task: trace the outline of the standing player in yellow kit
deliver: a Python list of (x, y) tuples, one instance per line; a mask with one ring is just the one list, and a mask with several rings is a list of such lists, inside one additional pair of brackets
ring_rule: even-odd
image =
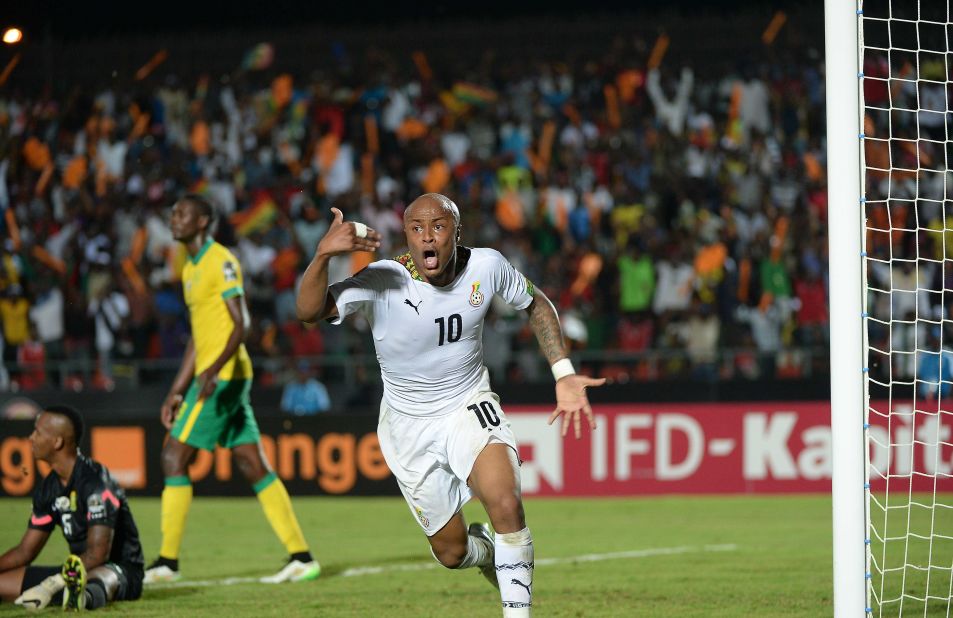
[(171, 229), (174, 238), (185, 245), (189, 257), (182, 273), (185, 300), (189, 310), (192, 334), (178, 373), (161, 409), (161, 421), (171, 432), (161, 454), (165, 484), (161, 504), (162, 543), (158, 557), (145, 572), (145, 584), (180, 580), (178, 557), (192, 495), (187, 466), (197, 449), (214, 450), (217, 444), (231, 449), (236, 466), (253, 487), (270, 524), (290, 555), (289, 561), (279, 573), (261, 580), (266, 583), (295, 582), (315, 579), (320, 573), (320, 566), (312, 557), (293, 510), (289, 496), (282, 482), (270, 468), (262, 454), (259, 430), (253, 414), (249, 396), (253, 377), (251, 361), (243, 342), (250, 319), (245, 303), (240, 264), (226, 248), (213, 240), (210, 234), (215, 214), (210, 203), (199, 195), (187, 195), (176, 202), (172, 210)]

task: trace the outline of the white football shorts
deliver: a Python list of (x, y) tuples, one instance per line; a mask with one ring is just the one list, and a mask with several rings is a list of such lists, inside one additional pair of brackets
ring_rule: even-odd
[(467, 481), (476, 459), (485, 446), (492, 443), (500, 443), (508, 445), (518, 454), (516, 439), (501, 407), (499, 397), (489, 389), (487, 375), (461, 409), (446, 415), (434, 417), (409, 416), (389, 407), (382, 402), (378, 433), (381, 450), (411, 511), (427, 536), (437, 533), (472, 497)]

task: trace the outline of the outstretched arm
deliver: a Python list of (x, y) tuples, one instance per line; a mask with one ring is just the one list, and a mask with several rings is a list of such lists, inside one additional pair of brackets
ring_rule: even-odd
[(588, 386), (599, 386), (605, 383), (605, 379), (593, 379), (586, 376), (576, 374), (568, 358), (568, 350), (564, 341), (557, 313), (551, 302), (540, 290), (536, 289), (533, 301), (526, 310), (528, 314), (531, 327), (538, 340), (541, 351), (551, 366), (556, 380), (556, 407), (548, 421), (551, 424), (562, 414), (562, 435), (565, 436), (571, 422), (573, 426), (576, 438), (581, 437), (581, 415), (585, 415), (591, 429), (595, 429), (595, 423), (585, 390)]
[(313, 323), (336, 316), (337, 307), (328, 297), (328, 263), (333, 256), (356, 251), (375, 251), (380, 245), (381, 234), (371, 228), (366, 228), (366, 237), (357, 236), (357, 224), (351, 223), (345, 224), (342, 212), (336, 208), (331, 208), (334, 218), (327, 232), (319, 243), (314, 256), (302, 277), (296, 301), (296, 311), (298, 319), (307, 323)]
[(49, 538), (51, 533), (33, 528), (28, 528), (18, 545), (5, 552), (0, 558), (0, 573), (19, 567), (28, 566), (37, 557)]

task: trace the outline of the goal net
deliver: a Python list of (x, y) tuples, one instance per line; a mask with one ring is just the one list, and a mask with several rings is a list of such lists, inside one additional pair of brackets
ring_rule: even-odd
[(953, 123), (951, 119), (953, 36), (949, 2), (942, 0), (875, 0), (857, 4), (858, 48), (860, 202), (865, 220), (862, 269), (866, 391), (865, 444), (867, 481), (865, 488), (866, 610), (870, 616), (950, 616), (953, 591), (953, 362), (953, 169)]

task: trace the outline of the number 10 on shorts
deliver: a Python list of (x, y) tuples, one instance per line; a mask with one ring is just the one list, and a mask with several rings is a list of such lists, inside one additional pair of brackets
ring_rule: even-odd
[(473, 411), (480, 423), (482, 428), (488, 429), (488, 424), (494, 427), (498, 427), (501, 421), (494, 407), (490, 401), (483, 401), (478, 404), (473, 404), (468, 406), (468, 410)]

